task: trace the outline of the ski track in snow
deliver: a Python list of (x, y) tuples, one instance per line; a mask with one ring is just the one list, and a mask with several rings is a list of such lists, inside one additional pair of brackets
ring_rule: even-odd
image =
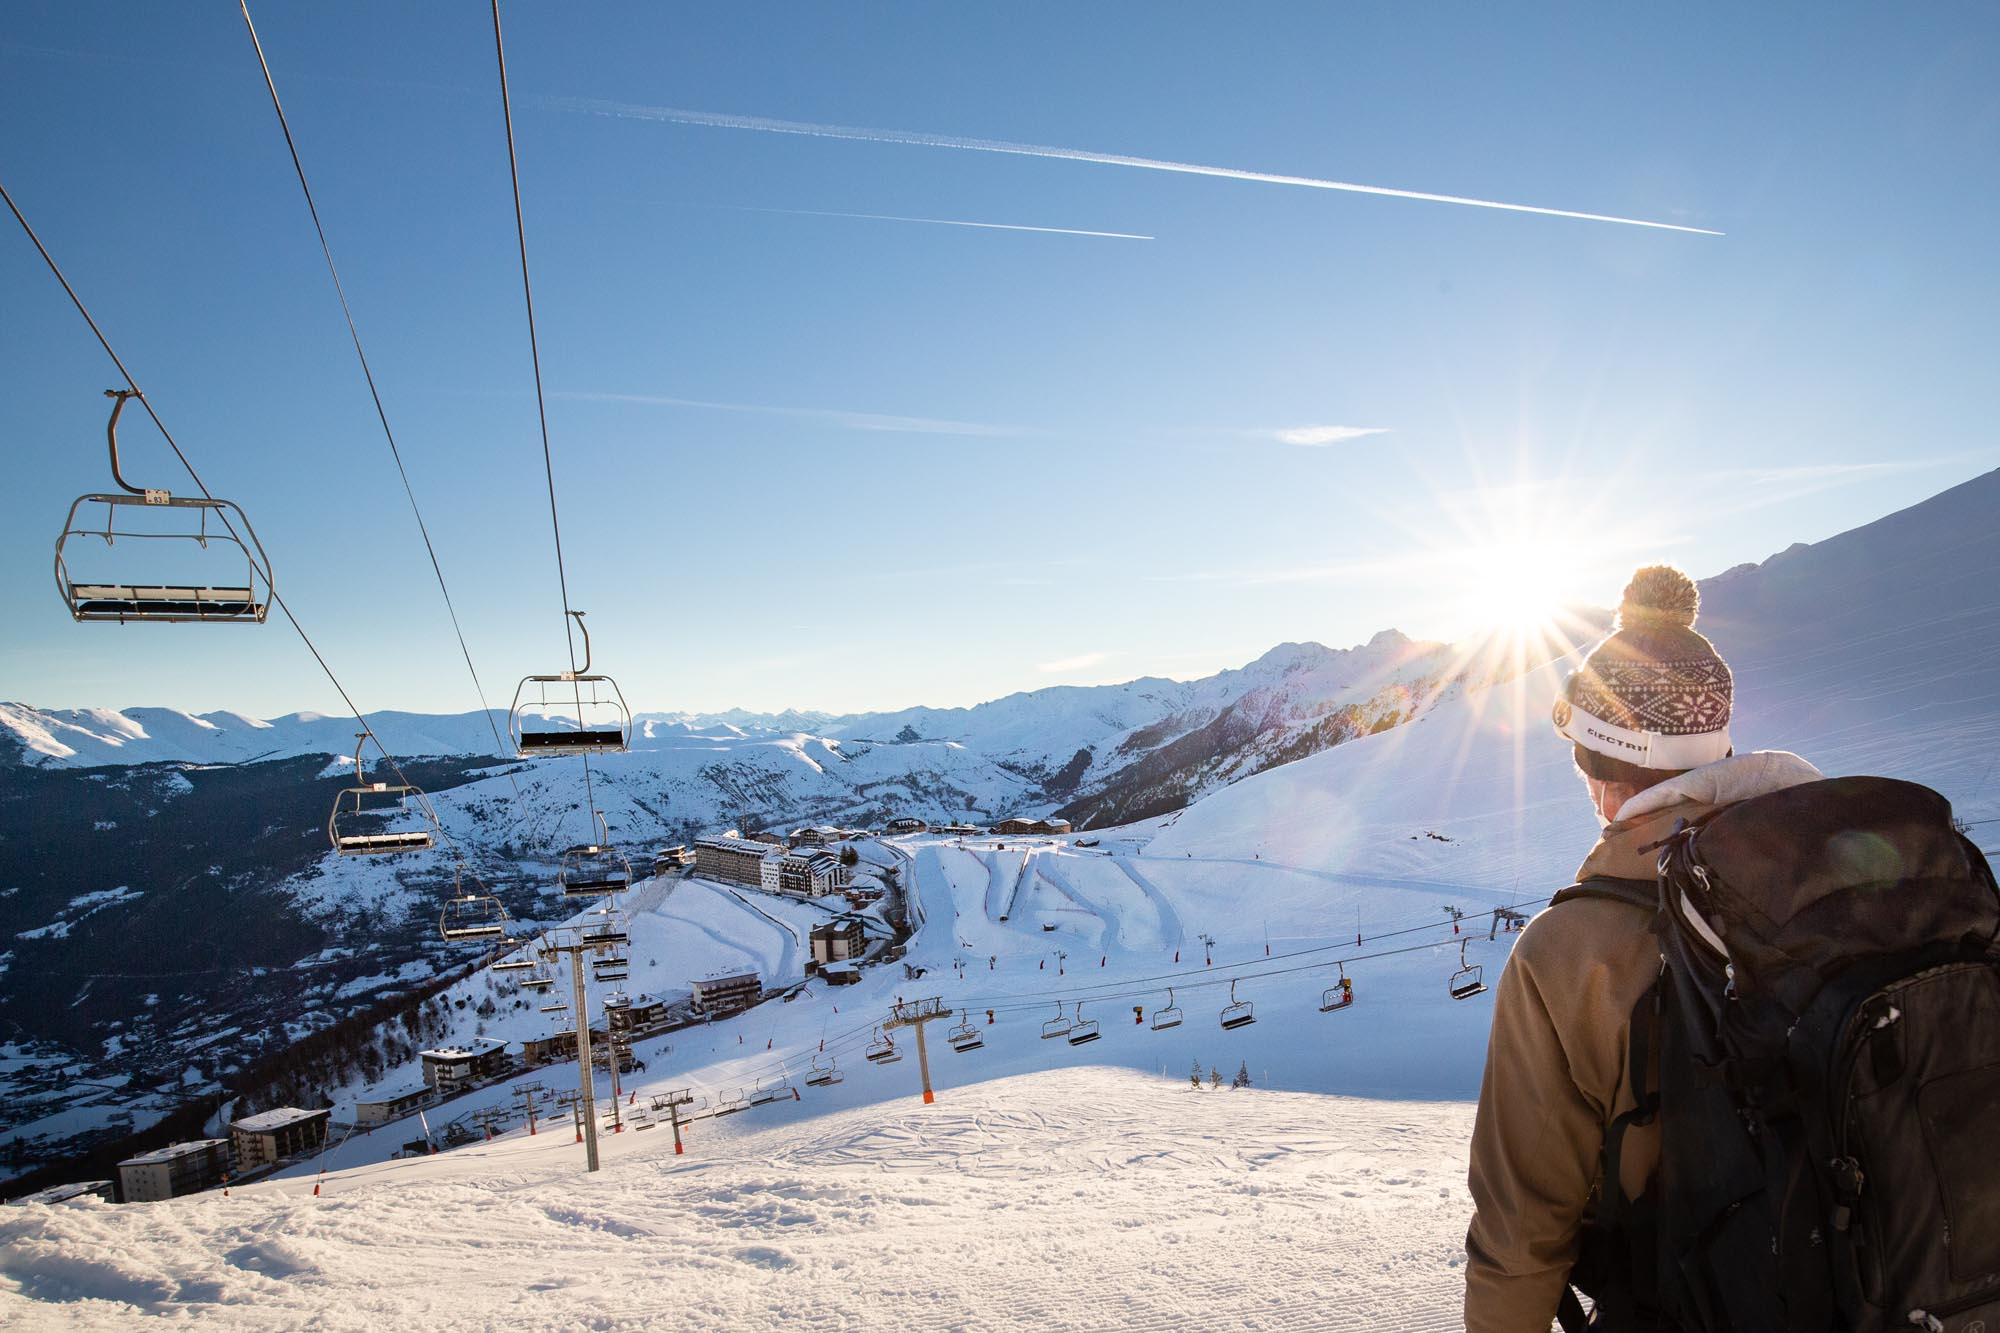
[(1078, 1069), (986, 1082), (924, 1108), (911, 1100), (786, 1124), (757, 1125), (754, 1113), (689, 1129), (687, 1157), (674, 1158), (668, 1135), (637, 1131), (605, 1141), (606, 1171), (588, 1178), (568, 1133), (520, 1134), (424, 1160), (329, 1176), (318, 1199), (307, 1181), (283, 1181), (161, 1205), (31, 1207), (0, 1219), (0, 1320), (33, 1327), (110, 1328), (150, 1314), (208, 1328), (681, 1328), (1171, 1330), (1356, 1329), (1428, 1333), (1459, 1328), (1468, 1108), (1465, 1104), (1375, 1103), (1305, 1094), (1204, 1089), (1121, 1071)]

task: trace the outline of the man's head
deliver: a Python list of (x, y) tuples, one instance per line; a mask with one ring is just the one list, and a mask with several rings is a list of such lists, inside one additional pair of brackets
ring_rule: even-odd
[(1685, 574), (1669, 565), (1653, 565), (1637, 570), (1624, 591), (1613, 632), (1595, 646), (1565, 683), (1553, 709), (1556, 730), (1574, 743), (1574, 759), (1600, 815), (1610, 821), (1630, 796), (1667, 779), (1729, 755), (1733, 684), (1729, 668), (1706, 638), (1692, 629), (1699, 605), (1699, 592)]

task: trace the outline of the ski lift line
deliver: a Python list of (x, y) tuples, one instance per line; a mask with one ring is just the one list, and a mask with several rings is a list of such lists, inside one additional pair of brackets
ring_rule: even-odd
[[(1217, 967), (1199, 967), (1133, 979), (1100, 983), (1100, 988), (1084, 987), (1059, 993), (1103, 999), (1121, 998), (1152, 993), (1170, 986), (1186, 989), (1226, 984), (1231, 965), (1224, 964), (1219, 971)], [(984, 997), (972, 996), (963, 1002), (976, 1007), (1013, 1008), (1041, 1008), (1048, 1003), (1047, 993), (1039, 997), (1016, 993)], [(1435, 944), (1420, 944), (1409, 948), (1364, 954), (1351, 954), (1287, 970), (1312, 970), (1349, 961), (1365, 960), (1435, 947)], [(1233, 966), (1240, 967), (1312, 956), (1354, 946), (1335, 944), (1312, 947)], [(1452, 924), (1448, 921), (1428, 923), (1368, 937), (1370, 943), (1429, 930), (1442, 930)], [(1548, 903), (1549, 897), (1515, 903), (1513, 911)], [(1134, 990), (1128, 988), (1142, 983), (1159, 983)], [(1190, 977), (1211, 979), (1190, 981), (1181, 980)], [(998, 1004), (988, 1005), (986, 999), (998, 1000)], [(1276, 972), (1253, 975), (1280, 975)]]
[[(496, 755), (507, 755), (476, 670), (425, 521), (416, 498), (362, 344), (307, 178), (246, 0), (239, 0), (241, 11), (292, 160), (362, 370), (385, 437), (423, 541), (479, 701), (496, 744)], [(510, 772), (509, 778), (518, 798), (519, 789)]]
[[(6, 188), (0, 182), (0, 201), (4, 201), (111, 361), (205, 499), (215, 501), (214, 496), (138, 384)], [(411, 786), (398, 761), (384, 746), (328, 662), (270, 578), (268, 566), (262, 570), (271, 603), (279, 608), (359, 724), (395, 772), (399, 783)], [(447, 829), (439, 822), (427, 797), (420, 797), (420, 804), (449, 846), (455, 859), (463, 865), (463, 857)], [(243, 541), (225, 514), (218, 514), (226, 529), (239, 544)]]
[(576, 671), (576, 656), (560, 531), (559, 515), (534, 312), (515, 140), (511, 116), (511, 103), (505, 60), (499, 0), (491, 0), (496, 56), (517, 231), (517, 236), (542, 446), (561, 599), (564, 612), (564, 625), (572, 672)]
[[(1212, 974), (1208, 979), (1191, 982), (1176, 982), (1173, 988), (1190, 990), (1228, 986), (1233, 981), (1249, 981), (1322, 970), (1327, 967), (1435, 950), (1448, 941), (1436, 941), (1286, 967), (1230, 972), (1205, 969)], [(1054, 991), (1038, 997), (1024, 996), (994, 997), (992, 1004), (982, 997), (972, 997), (960, 1002), (971, 1007), (993, 1009), (997, 1012), (1027, 1012), (1046, 1008), (1051, 1001), (1082, 999), (1095, 1002), (1129, 999), (1155, 994), (1168, 987), (1127, 982), (1106, 984), (1119, 985), (1124, 989)], [(1248, 970), (1265, 961), (1260, 959), (1254, 963), (1237, 965)]]

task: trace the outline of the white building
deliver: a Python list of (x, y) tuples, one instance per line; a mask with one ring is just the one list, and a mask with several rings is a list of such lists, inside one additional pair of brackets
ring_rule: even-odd
[(318, 1149), (324, 1141), (331, 1115), (331, 1109), (306, 1110), (288, 1107), (274, 1109), (231, 1121), (230, 1129), (239, 1170), (247, 1171), (257, 1166), (281, 1161)]
[(208, 1139), (181, 1143), (121, 1161), (118, 1167), (122, 1194), (127, 1202), (155, 1201), (198, 1192), (223, 1182), (229, 1172), (229, 1141), (222, 1139)]

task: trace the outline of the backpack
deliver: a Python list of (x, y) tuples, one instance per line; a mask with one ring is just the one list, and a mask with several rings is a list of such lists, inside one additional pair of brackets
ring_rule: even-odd
[[(2000, 888), (1982, 854), (1960, 831), (1943, 796), (1916, 784), (1876, 777), (1811, 782), (1732, 805), (1676, 830), (1659, 848), (1657, 881), (1589, 880), (1557, 895), (1610, 897), (1646, 908), (1661, 946), (1662, 970), (1631, 1016), (1628, 1068), (1638, 1104), (1606, 1128), (1601, 1183), (1569, 1283), (1594, 1300), (1596, 1330), (1698, 1330), (1702, 1333), (1866, 1333), (1915, 1328), (1935, 1333), (2000, 1333)], [(1641, 1198), (1624, 1198), (1619, 1172), (1621, 1140), (1630, 1126), (1659, 1123), (1661, 1164)], [(1572, 1333), (1586, 1326), (1576, 1293), (1566, 1286), (1559, 1320)]]

